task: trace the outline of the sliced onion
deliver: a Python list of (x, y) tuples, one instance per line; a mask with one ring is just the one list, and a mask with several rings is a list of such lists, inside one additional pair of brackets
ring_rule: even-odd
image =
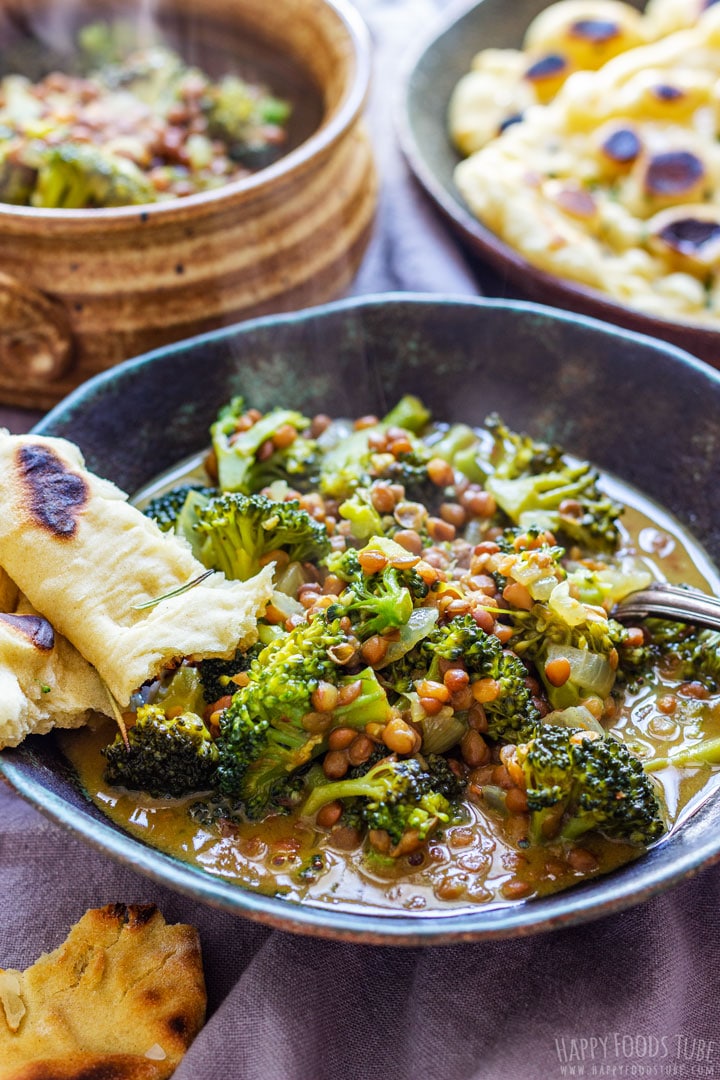
[(280, 573), (276, 568), (276, 575), (275, 586), (276, 590), (285, 594), (293, 598), (297, 596), (298, 591), (302, 585), (306, 583), (307, 578), (300, 562), (296, 561), (289, 563)]
[(569, 662), (571, 671), (569, 680), (576, 686), (582, 688), (585, 692), (595, 694), (601, 698), (606, 698), (612, 689), (615, 679), (615, 674), (607, 658), (599, 654), (567, 645), (553, 644), (549, 645), (547, 653), (547, 662), (563, 658)]
[(561, 710), (556, 710), (546, 715), (543, 719), (543, 724), (568, 728), (592, 731), (604, 737), (605, 731), (597, 718), (584, 706), (571, 706)]
[(459, 742), (467, 730), (467, 723), (456, 715), (450, 706), (444, 706), (436, 715), (430, 715), (425, 712), (420, 703), (418, 695), (413, 692), (406, 695), (411, 704), (411, 720), (420, 727), (422, 736), (422, 750), (426, 753), (439, 754), (444, 753)]
[(398, 640), (390, 642), (386, 653), (381, 664), (376, 665), (376, 669), (380, 669), (398, 660), (430, 633), (436, 624), (438, 617), (438, 609), (434, 608), (418, 608), (413, 611), (408, 620), (400, 629)]
[(584, 604), (570, 596), (569, 589), (569, 583), (565, 581), (558, 584), (553, 589), (548, 602), (551, 609), (569, 626), (574, 627), (587, 621), (588, 613)]
[(275, 607), (287, 618), (293, 615), (304, 614), (305, 609), (295, 598), (289, 595), (284, 591), (279, 591), (276, 587), (272, 594), (271, 604)]

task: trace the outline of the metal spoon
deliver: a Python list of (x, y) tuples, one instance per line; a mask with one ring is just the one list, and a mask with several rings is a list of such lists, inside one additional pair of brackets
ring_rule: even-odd
[(698, 591), (683, 588), (663, 583), (657, 583), (644, 590), (634, 592), (617, 604), (611, 613), (614, 618), (622, 622), (631, 622), (653, 616), (694, 624), (716, 630), (720, 630), (720, 599)]

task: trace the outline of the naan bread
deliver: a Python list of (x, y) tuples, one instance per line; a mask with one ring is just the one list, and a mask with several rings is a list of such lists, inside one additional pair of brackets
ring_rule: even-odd
[(168, 926), (154, 905), (112, 905), (86, 912), (57, 950), (41, 957), (27, 971), (0, 971), (0, 1080), (77, 1080), (91, 1076), (108, 1080), (162, 1080), (171, 1075), (205, 1020), (206, 997), (198, 933), (188, 925)]
[(124, 492), (85, 469), (80, 449), (63, 439), (0, 434), (0, 564), (33, 605), (93, 665), (121, 706), (127, 706), (132, 692), (177, 657), (230, 657), (238, 646), (250, 645), (257, 637), (256, 623), (272, 595), (272, 565), (247, 582), (229, 582), (219, 573), (187, 591), (141, 611), (138, 607), (196, 579), (205, 571), (182, 540), (166, 534), (127, 501)]
[(18, 745), (28, 734), (43, 734), (54, 728), (76, 728), (87, 722), (93, 711), (113, 716), (108, 694), (95, 670), (63, 636), (55, 632), (49, 622), (37, 613), (22, 595), (13, 611), (0, 610), (0, 749)]

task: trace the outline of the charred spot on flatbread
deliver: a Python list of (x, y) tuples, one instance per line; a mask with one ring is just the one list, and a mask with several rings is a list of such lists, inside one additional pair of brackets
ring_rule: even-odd
[(61, 538), (71, 538), (76, 531), (78, 518), (89, 497), (88, 486), (82, 477), (68, 469), (65, 464), (49, 447), (24, 443), (17, 449), (17, 461), (21, 478), (28, 500), (28, 511), (37, 524)]
[(621, 26), (616, 22), (608, 19), (590, 18), (578, 20), (572, 23), (569, 29), (569, 36), (595, 44), (605, 44), (621, 36)]
[(0, 621), (18, 632), (28, 639), (37, 649), (44, 651), (50, 651), (54, 648), (55, 638), (53, 627), (47, 620), (40, 616), (32, 615), (19, 615), (4, 613), (0, 613)]
[(131, 930), (142, 927), (151, 921), (157, 912), (157, 907), (153, 904), (139, 904), (127, 905), (120, 903), (106, 905), (104, 908), (98, 909), (98, 918), (106, 920), (110, 923), (121, 924)]

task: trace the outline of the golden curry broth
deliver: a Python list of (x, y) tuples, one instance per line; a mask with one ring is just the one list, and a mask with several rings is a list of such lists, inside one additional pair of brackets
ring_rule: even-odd
[[(432, 837), (424, 849), (390, 863), (368, 860), (362, 849), (343, 850), (343, 831), (331, 835), (297, 813), (272, 817), (260, 823), (200, 825), (188, 815), (188, 805), (198, 800), (159, 800), (137, 793), (125, 793), (104, 783), (101, 748), (115, 737), (114, 724), (104, 721), (91, 728), (61, 735), (63, 750), (77, 770), (85, 789), (105, 814), (135, 836), (218, 877), (267, 894), (280, 894), (291, 900), (389, 914), (396, 910), (420, 914), (429, 909), (450, 914), (469, 904), (503, 902), (520, 882), (517, 895), (542, 895), (563, 889), (579, 880), (608, 871), (640, 855), (642, 850), (593, 835), (582, 840), (582, 857), (569, 860), (562, 845), (524, 850), (521, 843), (525, 820), (522, 814), (507, 818), (488, 805), (464, 804), (465, 820)], [(626, 550), (643, 558), (656, 579), (690, 584), (720, 594), (720, 578), (698, 546), (670, 516), (630, 488), (606, 477), (603, 488), (627, 507), (623, 520)], [(660, 681), (629, 696), (611, 727), (644, 759), (662, 755), (704, 737), (720, 735), (720, 694), (704, 702), (678, 697), (679, 708), (668, 718), (654, 704), (669, 688)], [(670, 824), (675, 823), (720, 782), (720, 770), (707, 766), (684, 769), (668, 768), (655, 774), (663, 789)], [(143, 501), (187, 477), (188, 465), (143, 492)]]

